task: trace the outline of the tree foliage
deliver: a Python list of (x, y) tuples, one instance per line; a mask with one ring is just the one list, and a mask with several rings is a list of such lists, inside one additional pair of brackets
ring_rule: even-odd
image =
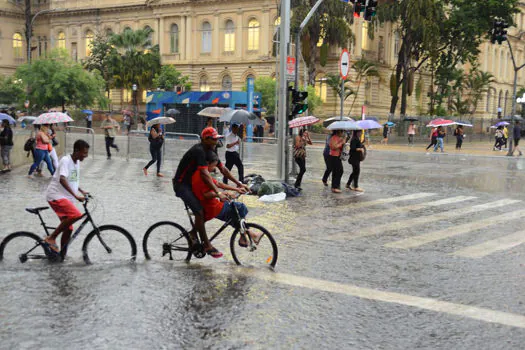
[(0, 104), (7, 105), (22, 105), (25, 97), (25, 91), (23, 83), (19, 80), (12, 76), (8, 76), (0, 75)]
[(172, 65), (166, 65), (161, 67), (160, 71), (153, 80), (153, 87), (156, 88), (168, 91), (173, 91), (176, 86), (180, 86), (184, 87), (185, 91), (190, 91), (192, 86), (189, 76), (185, 76)]
[(97, 33), (90, 45), (91, 55), (86, 58), (83, 63), (85, 69), (89, 71), (97, 71), (103, 78), (105, 82), (105, 89), (108, 94), (111, 88), (115, 87), (115, 81), (114, 77), (118, 71), (118, 65), (120, 62), (117, 50), (110, 42), (110, 36), (103, 34)]
[(275, 113), (276, 99), (275, 101), (276, 91), (276, 81), (269, 77), (257, 77), (254, 82), (254, 91), (261, 93), (261, 106), (267, 110), (267, 115), (274, 115)]
[(103, 95), (104, 87), (104, 82), (100, 74), (93, 72), (89, 72), (83, 69), (82, 65), (71, 60), (68, 54), (65, 50), (53, 50), (48, 57), (34, 61), (31, 65), (25, 64), (18, 67), (15, 74), (16, 78), (21, 79), (24, 85), (28, 87), (28, 97), (32, 106), (45, 109), (61, 105), (64, 111), (66, 105), (72, 105), (81, 108), (90, 106), (97, 102), (104, 108), (107, 102)]

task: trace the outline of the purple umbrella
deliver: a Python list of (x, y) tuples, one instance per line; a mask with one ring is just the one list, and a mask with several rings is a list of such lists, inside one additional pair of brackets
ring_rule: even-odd
[(0, 113), (0, 121), (7, 120), (10, 124), (14, 124), (16, 123), (15, 119), (14, 119), (9, 115), (2, 113)]
[(357, 125), (362, 129), (366, 130), (371, 129), (379, 129), (383, 127), (377, 122), (373, 120), (359, 120), (358, 122), (357, 120)]
[(501, 126), (505, 126), (509, 125), (509, 123), (504, 121), (502, 121), (497, 123), (493, 126), (497, 127)]

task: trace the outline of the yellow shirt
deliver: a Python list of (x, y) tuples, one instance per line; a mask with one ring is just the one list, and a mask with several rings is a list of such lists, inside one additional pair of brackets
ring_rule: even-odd
[(360, 142), (363, 143), (365, 139), (365, 130), (360, 130), (362, 131), (361, 134), (360, 138)]
[(503, 133), (505, 138), (508, 138), (508, 131), (507, 127), (504, 127), (503, 129)]

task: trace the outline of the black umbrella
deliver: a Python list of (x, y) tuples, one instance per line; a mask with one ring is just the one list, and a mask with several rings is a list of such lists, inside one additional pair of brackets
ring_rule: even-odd
[(417, 121), (420, 120), (416, 117), (411, 116), (407, 116), (405, 117), (404, 117), (403, 121)]
[(172, 109), (168, 109), (165, 114), (168, 116), (173, 116), (179, 114), (181, 114), (179, 113), (181, 112), (174, 108), (170, 108)]
[(510, 116), (506, 116), (500, 120), (504, 121), (522, 121), (523, 119), (522, 117), (518, 115), (514, 115), (514, 117)]

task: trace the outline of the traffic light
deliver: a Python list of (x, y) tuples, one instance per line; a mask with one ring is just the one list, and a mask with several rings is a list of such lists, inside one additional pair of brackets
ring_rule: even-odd
[(378, 1), (376, 0), (369, 0), (365, 10), (364, 16), (364, 20), (369, 21), (371, 21), (372, 17), (376, 15), (376, 11), (378, 3)]
[(308, 109), (308, 105), (305, 101), (308, 95), (308, 92), (304, 91), (298, 91), (294, 89), (291, 89), (292, 93), (292, 109), (291, 114), (292, 116), (303, 113)]
[(366, 3), (367, 0), (355, 0), (354, 7), (354, 17), (359, 18), (361, 14), (361, 12), (363, 12), (365, 11)]
[(507, 41), (507, 30), (506, 30), (509, 26), (508, 24), (500, 20), (494, 20), (493, 25), (493, 27), (490, 32), (491, 38), (490, 40), (493, 45), (497, 42), (501, 45), (503, 41)]

